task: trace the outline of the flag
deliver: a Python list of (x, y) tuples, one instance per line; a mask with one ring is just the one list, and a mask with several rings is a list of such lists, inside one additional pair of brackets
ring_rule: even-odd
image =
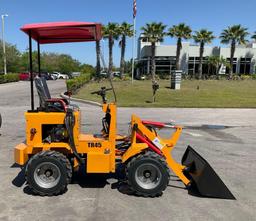
[(133, 18), (135, 18), (137, 13), (137, 5), (136, 0), (133, 0)]

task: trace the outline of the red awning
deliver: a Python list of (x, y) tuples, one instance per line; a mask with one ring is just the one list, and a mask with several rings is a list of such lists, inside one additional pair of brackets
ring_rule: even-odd
[(42, 23), (28, 24), (24, 26), (20, 29), (27, 34), (31, 33), (31, 37), (36, 41), (37, 41), (41, 44), (55, 43), (76, 42), (96, 41), (101, 39), (101, 24), (97, 23), (83, 22), (52, 22), (48, 23)]

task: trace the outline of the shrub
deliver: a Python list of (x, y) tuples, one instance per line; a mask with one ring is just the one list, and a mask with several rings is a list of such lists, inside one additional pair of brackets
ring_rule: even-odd
[(131, 76), (127, 75), (129, 74), (124, 74), (122, 80), (127, 81), (131, 80)]
[(15, 82), (19, 81), (19, 74), (13, 73), (9, 73), (5, 75), (0, 75), (0, 84), (4, 83)]
[(73, 79), (70, 79), (66, 81), (67, 89), (69, 91), (73, 93), (74, 93), (91, 79), (92, 75), (93, 74), (90, 74), (82, 73), (80, 76)]
[(164, 72), (156, 74), (159, 76), (159, 79), (169, 80), (170, 78), (170, 73), (167, 73)]
[(252, 74), (252, 79), (256, 79), (256, 74)]
[(243, 74), (242, 76), (241, 74), (241, 79), (244, 80), (248, 80), (252, 78), (252, 76), (250, 75)]

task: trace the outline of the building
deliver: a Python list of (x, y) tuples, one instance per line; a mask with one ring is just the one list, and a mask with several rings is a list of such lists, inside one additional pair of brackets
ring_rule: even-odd
[[(252, 74), (256, 72), (256, 43), (251, 43), (245, 46), (237, 46), (235, 52), (233, 68), (233, 73), (244, 74)], [(161, 74), (169, 74), (175, 69), (176, 51), (176, 45), (162, 45), (158, 41), (156, 44), (156, 73)], [(199, 45), (194, 45), (188, 42), (183, 42), (182, 47), (180, 61), (180, 66), (182, 71), (187, 74), (194, 75), (198, 73), (199, 63)], [(151, 57), (151, 43), (147, 41), (147, 39), (140, 37), (138, 41), (137, 62), (137, 74), (141, 75), (145, 75), (150, 73), (150, 69), (151, 63), (150, 59)], [(219, 56), (224, 58), (228, 60), (230, 59), (230, 48), (219, 47), (205, 46), (204, 52), (203, 65), (203, 74), (209, 74), (216, 73), (216, 69), (212, 71), (212, 67), (208, 64), (207, 60), (209, 56)], [(229, 72), (228, 68), (222, 66), (219, 70), (219, 74), (224, 74)]]

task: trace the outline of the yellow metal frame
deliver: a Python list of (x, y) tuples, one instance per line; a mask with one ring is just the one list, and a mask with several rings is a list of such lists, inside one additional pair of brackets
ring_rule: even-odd
[[(74, 111), (75, 121), (74, 130), (73, 130), (76, 149), (79, 154), (87, 154), (87, 173), (104, 173), (115, 172), (115, 148), (116, 138), (121, 139), (122, 137), (118, 136), (116, 137), (116, 105), (112, 103), (110, 104), (103, 104), (102, 108), (104, 113), (108, 112), (111, 116), (110, 133), (99, 138), (96, 136), (89, 134), (80, 134), (80, 110)], [(46, 143), (42, 142), (42, 125), (47, 124), (64, 124), (65, 113), (53, 112), (25, 112), (26, 126), (26, 143), (22, 143), (16, 146), (14, 150), (14, 159), (16, 163), (20, 165), (24, 165), (30, 157), (38, 152), (43, 151), (50, 150), (54, 150), (62, 152), (67, 155), (73, 152), (69, 144), (65, 143)], [(74, 167), (78, 166), (77, 160), (74, 160)]]
[(132, 140), (131, 146), (125, 153), (122, 158), (122, 162), (124, 163), (129, 159), (135, 155), (139, 154), (140, 153), (147, 148), (148, 148), (147, 144), (143, 143), (137, 143), (136, 137), (136, 133), (139, 133), (143, 135), (148, 138), (151, 142), (156, 138), (159, 140), (162, 147), (158, 149), (162, 152), (162, 153), (165, 158), (167, 163), (169, 167), (182, 181), (187, 186), (190, 182), (185, 176), (183, 173), (184, 166), (176, 162), (173, 157), (171, 153), (179, 138), (182, 131), (182, 127), (180, 126), (176, 126), (174, 127), (175, 131), (169, 139), (164, 139), (162, 138), (153, 131), (152, 131), (145, 126), (140, 119), (140, 118), (135, 115), (132, 115), (131, 126), (132, 128), (136, 128), (137, 129), (132, 131), (131, 142)]
[[(76, 149), (79, 154), (87, 154), (87, 164), (86, 168), (88, 173), (106, 173), (115, 172), (116, 166), (116, 159), (121, 156), (116, 155), (116, 141), (125, 138), (117, 135), (116, 120), (116, 106), (113, 102), (109, 104), (103, 104), (102, 108), (103, 112), (111, 114), (110, 129), (109, 135), (103, 134), (100, 138), (91, 134), (80, 134), (80, 110), (74, 111), (75, 121), (74, 130), (73, 130)], [(22, 143), (15, 147), (14, 156), (16, 164), (24, 165), (30, 157), (40, 151), (53, 150), (59, 151), (67, 155), (72, 154), (72, 150), (68, 143), (42, 143), (42, 125), (47, 124), (64, 124), (65, 113), (45, 112), (25, 112), (26, 124), (26, 137), (27, 139), (26, 144)], [(131, 145), (121, 157), (123, 164), (125, 163), (131, 158), (148, 148), (148, 144), (137, 142), (136, 133), (139, 133), (149, 139), (153, 143), (155, 138), (157, 138), (160, 144), (160, 150), (170, 169), (182, 180), (185, 185), (188, 185), (190, 181), (184, 176), (183, 172), (184, 166), (176, 162), (173, 158), (171, 153), (179, 138), (183, 128), (179, 126), (175, 126), (175, 131), (169, 139), (163, 139), (144, 125), (138, 116), (132, 115), (131, 122), (132, 133), (131, 134)], [(78, 161), (74, 158), (74, 167), (78, 167)]]

